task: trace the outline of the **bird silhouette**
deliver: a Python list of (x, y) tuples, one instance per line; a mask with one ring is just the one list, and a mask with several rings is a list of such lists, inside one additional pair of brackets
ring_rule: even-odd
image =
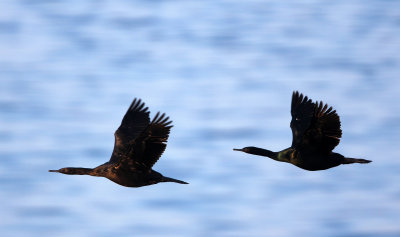
[(269, 150), (256, 147), (245, 147), (241, 149), (232, 149), (255, 155), (266, 156), (277, 161), (287, 162), (303, 169), (312, 171), (328, 169), (342, 164), (361, 163), (370, 163), (370, 160), (355, 158), (349, 158), (331, 151), (339, 144), (342, 133), (340, 119), (335, 110), (322, 102), (313, 103), (312, 100), (297, 91), (292, 94), (291, 113), (292, 119), (290, 125), (293, 137), (291, 147), (278, 152), (274, 152)]
[(82, 168), (68, 167), (57, 170), (49, 170), (49, 172), (56, 172), (71, 175), (87, 175), (104, 177), (120, 185), (128, 187), (138, 187), (155, 184), (161, 182), (173, 182), (183, 184), (187, 184), (186, 182), (164, 176), (158, 172), (154, 171), (152, 167), (157, 161), (165, 150), (167, 141), (172, 125), (172, 121), (163, 113), (158, 112), (150, 123), (148, 107), (139, 99), (135, 98), (123, 118), (121, 124), (114, 134), (115, 138), (114, 150), (109, 161), (95, 168)]

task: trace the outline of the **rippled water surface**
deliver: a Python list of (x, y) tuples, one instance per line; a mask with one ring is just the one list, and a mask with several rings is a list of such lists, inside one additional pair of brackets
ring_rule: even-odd
[[(7, 236), (336, 236), (400, 236), (400, 158), (398, 154), (400, 134), (400, 2), (376, 0), (310, 1), (181, 1), (177, 0), (163, 1), (53, 1), (3, 0), (0, 6), (0, 236)], [(188, 181), (190, 185), (166, 183), (136, 189), (119, 186), (103, 178), (54, 174), (46, 170), (70, 166), (94, 167), (108, 160), (113, 148), (113, 134), (133, 97), (143, 98), (153, 115), (158, 111), (165, 112), (175, 121), (166, 152), (153, 168), (164, 175)], [(278, 151), (291, 145), (290, 116), (290, 98), (293, 90), (299, 90), (315, 100), (323, 100), (333, 106), (341, 116), (343, 137), (336, 151), (351, 157), (362, 157), (374, 161), (367, 165), (354, 164), (317, 172), (308, 172), (291, 165), (232, 151), (232, 148), (253, 145)]]

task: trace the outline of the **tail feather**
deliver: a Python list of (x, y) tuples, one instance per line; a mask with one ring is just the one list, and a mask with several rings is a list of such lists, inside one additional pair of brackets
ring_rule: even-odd
[(343, 164), (359, 163), (369, 163), (373, 161), (364, 159), (357, 158), (344, 158), (344, 160)]
[(188, 183), (183, 181), (167, 177), (163, 177), (161, 182), (173, 182), (183, 184), (188, 184)]

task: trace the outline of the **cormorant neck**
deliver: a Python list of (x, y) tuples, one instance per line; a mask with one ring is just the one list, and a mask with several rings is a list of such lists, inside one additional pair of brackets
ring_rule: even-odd
[(278, 155), (278, 153), (269, 150), (256, 147), (248, 147), (245, 152), (251, 154), (255, 155), (264, 156), (274, 159), (277, 159)]
[(83, 168), (69, 167), (65, 167), (67, 168), (62, 168), (58, 170), (50, 170), (50, 172), (57, 172), (70, 175), (93, 175), (93, 169), (89, 168)]
[(93, 170), (94, 169), (88, 168), (73, 168), (72, 167), (71, 172), (70, 174), (75, 175), (91, 175), (91, 174)]

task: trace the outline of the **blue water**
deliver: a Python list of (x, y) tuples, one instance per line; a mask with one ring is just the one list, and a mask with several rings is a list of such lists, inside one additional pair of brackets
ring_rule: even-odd
[[(389, 237), (400, 236), (400, 159), (398, 155), (400, 132), (400, 2), (376, 0), (242, 1), (152, 1), (146, 0), (124, 1), (65, 1), (2, 0), (0, 8), (0, 236), (268, 236)], [(158, 111), (165, 112), (175, 121), (166, 152), (153, 168), (165, 175), (187, 181), (190, 185), (167, 183), (134, 189), (122, 187), (103, 178), (54, 174), (46, 170), (70, 166), (94, 167), (108, 160), (113, 148), (113, 134), (133, 97), (143, 98), (153, 115)], [(343, 137), (336, 151), (351, 157), (361, 157), (374, 161), (367, 165), (355, 164), (318, 172), (308, 172), (291, 165), (231, 151), (251, 144), (278, 151), (291, 145), (290, 118), (290, 98), (293, 90), (299, 90), (315, 100), (323, 100), (336, 109), (341, 117)]]

